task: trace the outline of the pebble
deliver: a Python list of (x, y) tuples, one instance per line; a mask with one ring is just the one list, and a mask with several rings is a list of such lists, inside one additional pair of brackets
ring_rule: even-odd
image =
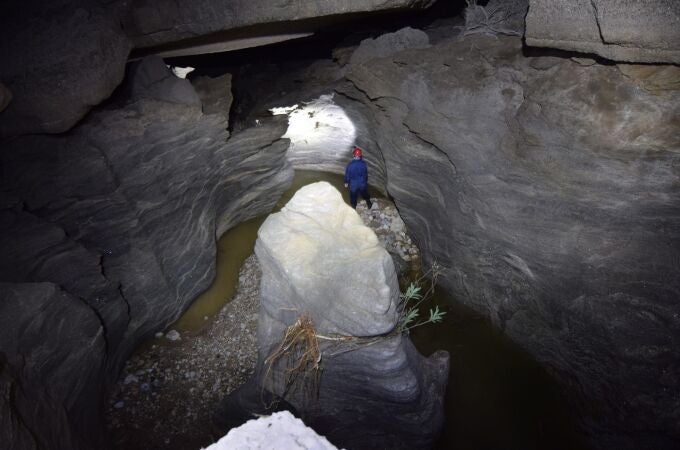
[(171, 341), (176, 341), (181, 340), (181, 336), (179, 332), (175, 330), (171, 330), (165, 335), (166, 339), (167, 339)]

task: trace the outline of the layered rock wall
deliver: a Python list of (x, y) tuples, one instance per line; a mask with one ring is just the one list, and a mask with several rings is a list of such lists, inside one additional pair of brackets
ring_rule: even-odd
[(431, 5), (434, 0), (344, 0), (336, 1), (326, 0), (280, 1), (224, 0), (202, 0), (190, 3), (178, 3), (171, 0), (156, 1), (148, 0), (136, 1), (125, 20), (126, 31), (137, 47), (150, 47), (203, 35), (260, 24), (272, 24), (330, 17), (355, 13), (412, 8), (421, 9)]
[(617, 61), (680, 64), (680, 3), (674, 0), (574, 0), (555, 2), (540, 0), (529, 0), (530, 5), (526, 19), (526, 44), (532, 46), (549, 47), (595, 54)]
[(173, 321), (213, 281), (217, 232), (270, 210), (293, 176), (285, 154), (289, 142), (280, 138), (286, 127), (285, 120), (274, 119), (257, 128), (235, 134), (227, 141), (226, 123), (222, 115), (203, 115), (195, 93), (186, 104), (178, 103), (174, 83), (186, 90), (185, 80), (176, 79), (164, 66), (166, 90), (145, 90), (137, 84), (129, 91), (136, 94), (120, 107), (98, 110), (69, 134), (58, 136), (27, 136), (8, 142), (0, 155), (2, 175), (0, 213), (2, 324), (0, 351), (2, 358), (2, 442), (12, 442), (15, 448), (106, 448), (99, 412), (108, 383), (117, 376), (123, 361), (140, 342)]
[(384, 157), (389, 191), (429, 263), (436, 261), (445, 268), (440, 279), (454, 295), (490, 317), (515, 341), (527, 349), (567, 386), (594, 441), (605, 448), (631, 448), (639, 445), (673, 449), (680, 437), (677, 404), (680, 367), (678, 315), (680, 239), (679, 215), (680, 93), (676, 90), (649, 91), (615, 66), (581, 65), (568, 59), (552, 57), (523, 57), (520, 39), (476, 37), (441, 42), (428, 49), (404, 52), (351, 67), (347, 75), (353, 84), (344, 91), (346, 102), (358, 101), (367, 109), (364, 116)]

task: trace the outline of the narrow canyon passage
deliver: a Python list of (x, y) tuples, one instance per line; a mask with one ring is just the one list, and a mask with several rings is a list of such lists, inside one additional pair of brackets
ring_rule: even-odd
[[(180, 449), (207, 446), (255, 415), (270, 415), (278, 404), (296, 415), (303, 435), (324, 435), (328, 445), (356, 450), (379, 448), (674, 450), (680, 448), (680, 28), (680, 2), (673, 0), (628, 1), (454, 0), (202, 0), (195, 2), (128, 0), (7, 0), (0, 8), (0, 446), (11, 450)], [(357, 146), (367, 171), (375, 208), (350, 208), (342, 175)], [(408, 308), (409, 280), (437, 266), (437, 294), (415, 309)], [(407, 332), (409, 318), (428, 322)], [(283, 426), (264, 447), (287, 435)], [(282, 355), (301, 357), (292, 368)], [(301, 387), (290, 381), (303, 374)]]

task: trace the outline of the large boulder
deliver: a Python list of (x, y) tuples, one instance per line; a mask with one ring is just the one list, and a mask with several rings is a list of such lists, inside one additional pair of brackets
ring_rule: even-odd
[[(310, 0), (298, 1), (286, 0), (275, 2), (244, 0), (200, 0), (189, 3), (180, 3), (170, 0), (141, 0), (134, 3), (124, 23), (126, 31), (133, 41), (136, 47), (151, 47), (205, 35), (237, 29), (256, 25), (269, 24), (266, 29), (252, 31), (256, 34), (270, 34), (276, 30), (295, 27), (294, 22), (308, 20), (299, 26), (309, 30), (309, 19), (336, 17), (349, 14), (412, 8), (420, 10), (431, 5), (435, 0), (354, 0), (314, 1)], [(242, 34), (223, 34), (215, 37), (225, 39), (245, 36)], [(280, 24), (284, 28), (276, 28), (275, 24)]]
[(210, 285), (214, 276), (215, 242), (220, 233), (236, 224), (269, 211), (292, 178), (292, 170), (285, 157), (288, 141), (280, 138), (287, 128), (285, 120), (274, 118), (253, 129), (227, 136), (224, 117), (202, 114), (200, 103), (186, 104), (157, 100), (174, 98), (170, 93), (157, 92), (156, 98), (136, 97), (123, 106), (96, 110), (68, 134), (25, 136), (8, 142), (0, 155), (0, 244), (3, 249), (0, 259), (1, 326), (0, 331), (0, 442), (9, 442), (12, 449), (47, 448), (89, 449), (107, 447), (100, 414), (106, 391), (133, 349), (156, 332), (176, 320), (193, 299)]
[(530, 5), (526, 19), (526, 43), (531, 46), (550, 47), (587, 53), (594, 53), (612, 60), (619, 61), (654, 63), (680, 63), (680, 2), (673, 0), (574, 0), (555, 2), (539, 0), (529, 0)]
[(465, 39), (443, 41), (425, 50), (406, 50), (365, 65), (352, 65), (348, 75), (354, 86), (348, 87), (343, 104), (355, 104), (383, 155), (388, 176), (388, 189), (421, 249), (426, 263), (437, 261), (444, 269), (439, 279), (453, 295), (491, 318), (508, 336), (521, 345), (563, 383), (595, 444), (603, 448), (676, 448), (680, 437), (680, 411), (676, 405), (680, 394), (680, 334), (677, 263), (680, 258), (680, 233), (677, 156), (680, 151), (680, 93), (671, 82), (654, 91), (639, 87), (651, 74), (599, 64), (584, 66), (573, 60), (551, 56), (524, 57), (520, 38), (475, 36)]
[(120, 26), (121, 2), (98, 2), (90, 0), (60, 0), (47, 3), (37, 0), (3, 2), (0, 15), (0, 79), (13, 93), (14, 99), (5, 110), (0, 112), (0, 137), (31, 133), (59, 133), (69, 129), (95, 105), (108, 98), (123, 78), (126, 60), (131, 46)]
[[(427, 359), (417, 352), (407, 335), (397, 331), (399, 292), (395, 270), (390, 256), (380, 245), (374, 232), (366, 227), (353, 209), (344, 203), (339, 192), (328, 183), (322, 182), (303, 187), (280, 212), (270, 216), (260, 228), (255, 250), (262, 267), (261, 304), (258, 328), (259, 354), (256, 378), (259, 388), (254, 392), (259, 400), (263, 389), (285, 399), (296, 409), (306, 423), (338, 446), (349, 448), (429, 448), (443, 424), (443, 395), (448, 375), (448, 353), (439, 351)], [(304, 384), (305, 375), (299, 375), (302, 385), (291, 385), (285, 381), (286, 357), (266, 362), (280, 344), (285, 329), (304, 316), (310, 318), (319, 337), (321, 371), (317, 387)]]

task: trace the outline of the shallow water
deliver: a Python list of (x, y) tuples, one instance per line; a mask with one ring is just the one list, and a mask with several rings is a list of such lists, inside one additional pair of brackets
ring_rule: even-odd
[[(426, 309), (435, 304), (447, 312), (442, 323), (423, 326), (412, 331), (411, 336), (420, 353), (428, 355), (439, 349), (447, 350), (451, 356), (450, 374), (445, 403), (446, 422), (444, 432), (434, 448), (468, 450), (573, 450), (586, 449), (576, 430), (576, 426), (558, 386), (537, 363), (506, 337), (486, 319), (456, 301), (439, 287), (430, 301), (422, 307)], [(182, 332), (196, 333), (206, 326), (233, 295), (237, 286), (239, 269), (246, 258), (252, 253), (258, 229), (267, 216), (261, 216), (236, 226), (221, 237), (218, 242), (216, 278), (211, 287), (197, 299), (173, 327)], [(349, 205), (349, 196), (343, 185), (343, 175), (297, 170), (293, 183), (276, 204), (274, 211), (280, 210), (300, 187), (318, 181), (326, 181), (338, 188)], [(378, 190), (372, 189), (371, 196), (376, 196)]]

